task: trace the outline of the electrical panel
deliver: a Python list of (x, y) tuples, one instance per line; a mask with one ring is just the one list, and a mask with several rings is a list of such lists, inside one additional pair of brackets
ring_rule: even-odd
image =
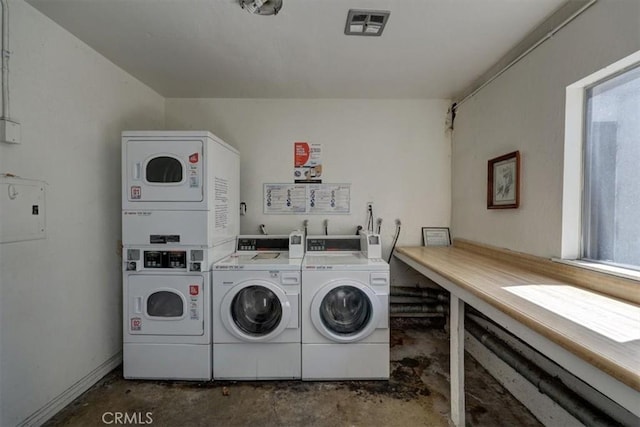
[(0, 243), (16, 242), (30, 240), (44, 239), (46, 235), (45, 220), (45, 183), (41, 181), (2, 176), (0, 180)]

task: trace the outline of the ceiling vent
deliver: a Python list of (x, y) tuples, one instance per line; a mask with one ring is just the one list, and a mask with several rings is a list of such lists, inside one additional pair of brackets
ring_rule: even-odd
[(345, 35), (375, 36), (379, 36), (381, 35), (390, 15), (390, 11), (358, 10), (351, 9), (348, 13), (345, 29)]
[(275, 15), (279, 12), (282, 7), (283, 0), (238, 0), (241, 7), (251, 13), (261, 15)]

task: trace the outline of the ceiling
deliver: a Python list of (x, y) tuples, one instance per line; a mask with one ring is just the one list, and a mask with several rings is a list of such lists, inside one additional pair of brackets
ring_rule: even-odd
[[(467, 87), (539, 24), (563, 4), (566, 0), (284, 0), (283, 8), (277, 16), (253, 15), (241, 9), (236, 0), (28, 0), (26, 1), (123, 69), (166, 97), (225, 98), (438, 98), (449, 99)], [(391, 14), (383, 35), (379, 37), (344, 36), (344, 29), (347, 13), (350, 8), (390, 10)]]

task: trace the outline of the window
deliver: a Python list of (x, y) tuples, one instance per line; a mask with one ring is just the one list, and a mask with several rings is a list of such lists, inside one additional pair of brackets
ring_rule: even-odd
[[(640, 55), (639, 51), (567, 87), (566, 100), (564, 178), (562, 226), (562, 258), (595, 262), (606, 268), (640, 271), (640, 192)], [(638, 277), (637, 273), (630, 273), (631, 277)]]
[(640, 269), (640, 67), (636, 67), (592, 86), (586, 92), (585, 118), (583, 215), (582, 226), (582, 258)]

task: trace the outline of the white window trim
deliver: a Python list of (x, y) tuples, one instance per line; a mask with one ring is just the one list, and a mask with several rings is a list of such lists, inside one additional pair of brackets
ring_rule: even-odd
[(616, 270), (623, 270), (616, 274), (611, 267), (602, 264), (580, 260), (582, 253), (581, 240), (583, 184), (584, 117), (586, 89), (594, 84), (615, 74), (619, 73), (640, 63), (640, 50), (572, 84), (566, 87), (565, 123), (564, 160), (563, 183), (562, 218), (561, 261), (569, 261), (573, 260), (572, 264), (617, 275), (637, 277), (637, 271), (616, 267)]

